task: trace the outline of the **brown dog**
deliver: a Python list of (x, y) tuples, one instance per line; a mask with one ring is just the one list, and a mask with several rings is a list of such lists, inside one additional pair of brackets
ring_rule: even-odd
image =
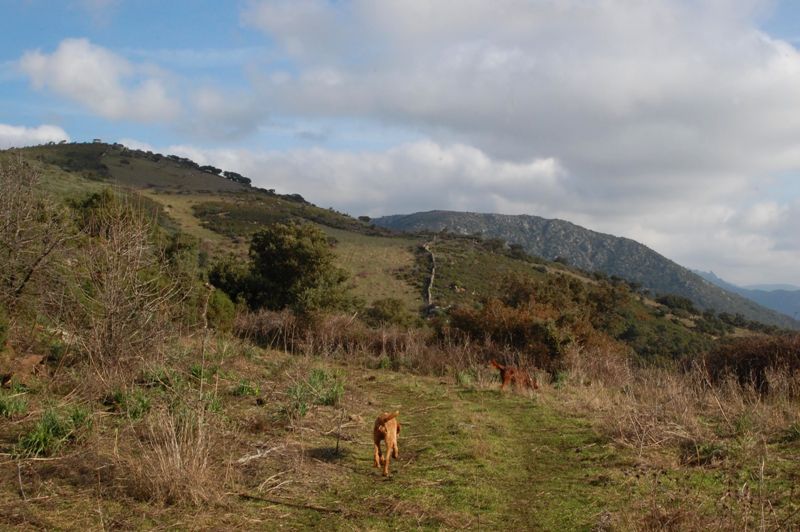
[(538, 383), (526, 371), (514, 366), (499, 364), (494, 358), (489, 362), (493, 367), (499, 370), (502, 383), (501, 384), (501, 391), (510, 383), (520, 387), (520, 386), (539, 390)]
[[(397, 441), (401, 426), (400, 422), (397, 419), (399, 412), (391, 413), (383, 413), (376, 419), (373, 430), (374, 452), (374, 466), (377, 467), (383, 466), (383, 476), (389, 476), (389, 469), (390, 455), (398, 459), (399, 451)], [(383, 439), (386, 443), (386, 452), (385, 457), (382, 453), (380, 444)]]

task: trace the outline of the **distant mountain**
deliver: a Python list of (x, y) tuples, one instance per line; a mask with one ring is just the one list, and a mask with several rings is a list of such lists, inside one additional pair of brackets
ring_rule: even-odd
[(759, 284), (757, 285), (747, 285), (740, 287), (750, 290), (775, 291), (779, 290), (792, 291), (800, 291), (800, 286), (798, 286), (787, 284)]
[(787, 328), (800, 329), (800, 322), (758, 304), (734, 292), (726, 290), (633, 240), (592, 231), (566, 221), (542, 218), (537, 216), (488, 214), (446, 211), (431, 211), (406, 215), (394, 215), (373, 219), (375, 225), (408, 232), (430, 231), (439, 232), (445, 230), (459, 234), (477, 234), (490, 238), (500, 238), (512, 244), (519, 244), (530, 254), (550, 260), (562, 259), (581, 269), (615, 275), (640, 284), (645, 288), (657, 294), (676, 294), (690, 299), (700, 308), (742, 315), (747, 319)]
[[(800, 289), (787, 290), (782, 288), (758, 289), (740, 287), (727, 282), (718, 277), (712, 272), (694, 271), (699, 275), (705, 279), (729, 291), (734, 292), (753, 301), (765, 307), (776, 311), (795, 319), (800, 318)], [(792, 285), (764, 285), (762, 286), (775, 287), (791, 286)]]

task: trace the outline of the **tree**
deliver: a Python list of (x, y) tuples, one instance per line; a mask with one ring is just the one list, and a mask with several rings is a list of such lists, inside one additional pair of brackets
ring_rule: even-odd
[(255, 233), (252, 238), (249, 251), (250, 262), (246, 269), (229, 259), (218, 263), (208, 277), (213, 284), (227, 293), (232, 299), (243, 298), (251, 309), (265, 308), (275, 310), (291, 307), (300, 312), (346, 307), (349, 303), (344, 282), (347, 278), (346, 273), (334, 264), (335, 256), (324, 232), (310, 224), (275, 224)]

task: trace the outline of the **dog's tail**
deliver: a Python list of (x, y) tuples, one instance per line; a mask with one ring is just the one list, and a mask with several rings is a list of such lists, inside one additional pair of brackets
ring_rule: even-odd
[(396, 411), (392, 413), (383, 413), (379, 418), (379, 422), (380, 424), (384, 424), (390, 420), (395, 418), (399, 415), (399, 411)]
[(491, 359), (490, 364), (498, 370), (505, 369), (505, 366), (502, 365), (498, 363), (495, 359)]

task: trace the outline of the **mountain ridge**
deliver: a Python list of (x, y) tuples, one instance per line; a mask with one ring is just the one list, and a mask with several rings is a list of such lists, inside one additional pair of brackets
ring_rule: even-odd
[(769, 290), (763, 289), (755, 289), (736, 285), (722, 279), (712, 272), (707, 272), (695, 270), (693, 271), (708, 281), (717, 285), (724, 289), (735, 293), (754, 301), (763, 306), (770, 309), (796, 319), (800, 314), (800, 290), (776, 289)]

